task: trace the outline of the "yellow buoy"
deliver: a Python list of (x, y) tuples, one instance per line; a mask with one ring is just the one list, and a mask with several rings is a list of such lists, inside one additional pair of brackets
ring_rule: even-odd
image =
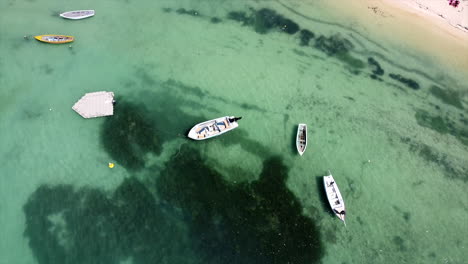
[(108, 166), (110, 168), (114, 168), (115, 164), (113, 163), (109, 163)]

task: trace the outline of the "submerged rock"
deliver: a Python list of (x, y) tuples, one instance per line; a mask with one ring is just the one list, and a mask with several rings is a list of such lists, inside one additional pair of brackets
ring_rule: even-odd
[(460, 109), (464, 108), (460, 98), (462, 98), (461, 97), (460, 93), (449, 89), (443, 89), (437, 86), (432, 86), (430, 89), (431, 94), (439, 99), (445, 103), (449, 104), (456, 107)]
[(398, 74), (389, 73), (389, 77), (400, 82), (404, 84), (408, 87), (413, 89), (416, 90), (420, 89), (420, 88), (419, 84), (415, 81), (411, 79), (407, 78), (404, 77)]
[(376, 60), (371, 57), (369, 57), (368, 60), (369, 65), (373, 68), (372, 73), (375, 75), (380, 76), (384, 75), (384, 71), (380, 65)]
[(222, 20), (220, 18), (216, 17), (212, 17), (210, 20), (211, 23), (216, 24), (222, 22)]
[(335, 55), (347, 53), (352, 50), (354, 46), (349, 40), (342, 37), (338, 34), (327, 37), (326, 37), (322, 35), (317, 38), (316, 38), (315, 42), (314, 47), (324, 52), (328, 55)]
[(237, 11), (232, 11), (228, 13), (227, 18), (238, 22), (242, 22), (243, 25), (251, 25), (253, 22), (253, 18), (250, 14), (249, 16), (245, 13), (247, 12)]
[(191, 9), (192, 10), (187, 10), (183, 8), (180, 8), (175, 11), (179, 14), (183, 14), (193, 16), (200, 16), (200, 14), (197, 10)]
[(295, 34), (299, 29), (299, 25), (293, 21), (282, 16), (278, 14), (273, 10), (264, 8), (255, 12), (254, 28), (256, 32), (262, 34), (266, 33), (270, 30), (274, 29), (278, 29), (286, 33), (291, 34)]
[(307, 46), (309, 43), (311, 39), (315, 37), (315, 34), (312, 32), (306, 29), (302, 29), (300, 32), (300, 45), (303, 46)]
[(440, 115), (433, 115), (428, 112), (423, 110), (416, 111), (415, 117), (419, 125), (425, 127), (429, 128), (442, 134), (449, 134), (457, 138), (464, 145), (468, 146), (468, 130), (466, 126), (461, 121), (461, 124), (453, 120), (447, 116), (444, 117)]
[(263, 8), (252, 13), (248, 14), (242, 11), (233, 11), (229, 12), (227, 17), (232, 20), (240, 22), (244, 25), (252, 26), (257, 33), (264, 34), (270, 31), (275, 30), (279, 30), (288, 34), (294, 34), (299, 31), (299, 25), (293, 21), (278, 14), (274, 10)]

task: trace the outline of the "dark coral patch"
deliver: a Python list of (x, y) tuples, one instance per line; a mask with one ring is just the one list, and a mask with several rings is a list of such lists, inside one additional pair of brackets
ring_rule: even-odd
[(351, 72), (354, 74), (358, 74), (360, 69), (364, 68), (365, 66), (364, 62), (354, 57), (348, 53), (337, 54), (337, 58), (345, 63), (349, 66), (351, 66), (352, 70)]
[(301, 205), (297, 199), (287, 188), (285, 184), (288, 174), (288, 170), (279, 158), (273, 158), (264, 162), (264, 167), (259, 179), (251, 183), (242, 183), (234, 185), (226, 182), (220, 174), (206, 165), (198, 152), (194, 149), (185, 148), (179, 155), (173, 157), (167, 167), (162, 173), (157, 182), (157, 188), (160, 198), (181, 209), (191, 219), (187, 223), (193, 236), (198, 239), (194, 242), (201, 259), (206, 263), (317, 263), (323, 254), (320, 240), (319, 230), (311, 219), (303, 215)]
[(235, 21), (240, 22), (244, 25), (249, 25), (253, 23), (253, 18), (251, 15), (247, 15), (246, 12), (238, 11), (232, 11), (228, 13), (227, 18)]
[(406, 251), (407, 249), (405, 241), (399, 236), (394, 236), (392, 240), (393, 242), (397, 247), (400, 251)]
[[(417, 144), (413, 142), (410, 138), (402, 138), (401, 141), (405, 143), (410, 145), (410, 151), (411, 151), (417, 154), (421, 157), (428, 162), (433, 163), (439, 166), (444, 170), (444, 174), (447, 178), (452, 179), (456, 179), (464, 181), (468, 181), (468, 169), (465, 167), (454, 166), (454, 165), (450, 157), (445, 154), (437, 152), (436, 150), (424, 144)], [(419, 182), (412, 185), (418, 185), (422, 184), (422, 182)]]
[(326, 37), (322, 35), (317, 38), (316, 38), (315, 42), (314, 47), (331, 56), (341, 54), (347, 53), (352, 50), (354, 46), (349, 40), (344, 38), (337, 34), (329, 37)]
[(372, 74), (371, 73), (370, 78), (374, 80), (383, 81), (383, 79), (374, 74)]
[(222, 22), (222, 20), (220, 18), (216, 17), (212, 17), (210, 20), (211, 23), (216, 24)]
[(315, 34), (312, 32), (306, 29), (302, 29), (301, 31), (300, 29), (300, 45), (303, 46), (307, 46), (309, 43), (311, 39), (315, 37)]
[(442, 101), (446, 103), (456, 107), (460, 109), (463, 109), (463, 105), (461, 101), (461, 97), (460, 93), (452, 90), (447, 89), (443, 89), (439, 87), (433, 85), (430, 89), (431, 94), (438, 98)]
[(355, 46), (347, 39), (342, 37), (338, 34), (327, 37), (322, 35), (315, 39), (314, 47), (330, 56), (333, 56), (345, 63), (353, 68), (353, 73), (358, 73), (358, 70), (364, 68), (365, 64), (360, 60), (354, 57), (349, 53)]
[(146, 109), (142, 106), (140, 106), (123, 101), (121, 101), (116, 108), (113, 116), (106, 118), (101, 129), (101, 141), (105, 149), (113, 159), (126, 168), (132, 170), (137, 170), (143, 168), (145, 164), (145, 154), (150, 153), (159, 154), (161, 150), (161, 142), (159, 142), (158, 135), (155, 125), (151, 122)]
[(398, 74), (389, 73), (389, 77), (400, 82), (401, 83), (405, 84), (408, 87), (412, 89), (416, 90), (420, 89), (420, 85), (415, 81), (411, 79), (407, 78), (404, 77)]
[(29, 245), (38, 262), (42, 264), (69, 263), (119, 263), (131, 257), (134, 263), (139, 264), (160, 262), (166, 253), (163, 246), (168, 244), (168, 237), (163, 236), (161, 231), (169, 229), (170, 225), (165, 219), (151, 194), (144, 185), (134, 179), (126, 179), (112, 195), (97, 189), (85, 188), (76, 190), (69, 185), (50, 186), (46, 185), (40, 186), (30, 197), (23, 208), (26, 220), (25, 236), (29, 239)]
[(293, 21), (278, 14), (273, 10), (265, 8), (255, 11), (254, 28), (257, 33), (263, 34), (273, 29), (278, 29), (284, 32), (289, 34), (293, 34), (299, 31), (299, 25)]
[(466, 126), (462, 122), (461, 124), (453, 120), (447, 116), (444, 117), (440, 115), (432, 115), (428, 112), (421, 110), (416, 112), (415, 116), (418, 124), (436, 131), (442, 134), (449, 134), (455, 137), (462, 143), (468, 146), (468, 130)]
[(176, 10), (176, 13), (181, 14), (193, 16), (200, 16), (200, 14), (197, 10), (191, 9), (192, 10), (187, 10), (183, 8), (180, 8)]
[(428, 112), (421, 110), (417, 112), (416, 112), (415, 116), (417, 121), (419, 125), (429, 128), (443, 134), (449, 133), (451, 129), (452, 127), (453, 129), (453, 123), (449, 121), (451, 120), (446, 120), (440, 116), (438, 115), (432, 115)]
[(257, 33), (264, 34), (270, 31), (275, 30), (279, 30), (288, 34), (294, 34), (300, 30), (299, 25), (290, 19), (286, 18), (281, 15), (276, 13), (274, 10), (263, 8), (252, 13), (248, 14), (242, 11), (233, 11), (229, 12), (227, 17), (232, 20), (240, 22), (244, 25), (252, 26)]
[(379, 76), (380, 76), (384, 75), (384, 71), (380, 65), (376, 60), (371, 57), (369, 57), (368, 60), (369, 65), (373, 68), (372, 70), (372, 74)]

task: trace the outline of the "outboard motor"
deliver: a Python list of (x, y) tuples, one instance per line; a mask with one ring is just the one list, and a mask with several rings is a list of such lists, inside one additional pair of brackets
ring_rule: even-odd
[(233, 117), (235, 118), (231, 118), (230, 117), (229, 122), (235, 122), (243, 118), (241, 117)]

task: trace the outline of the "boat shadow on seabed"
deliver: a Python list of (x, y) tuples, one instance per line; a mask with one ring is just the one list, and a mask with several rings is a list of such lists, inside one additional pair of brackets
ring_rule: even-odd
[(335, 215), (332, 210), (330, 210), (326, 193), (324, 188), (323, 187), (323, 175), (319, 175), (321, 176), (315, 176), (317, 191), (318, 196), (319, 194), (320, 199), (320, 203), (322, 210), (323, 211), (330, 215), (331, 217), (335, 217)]

